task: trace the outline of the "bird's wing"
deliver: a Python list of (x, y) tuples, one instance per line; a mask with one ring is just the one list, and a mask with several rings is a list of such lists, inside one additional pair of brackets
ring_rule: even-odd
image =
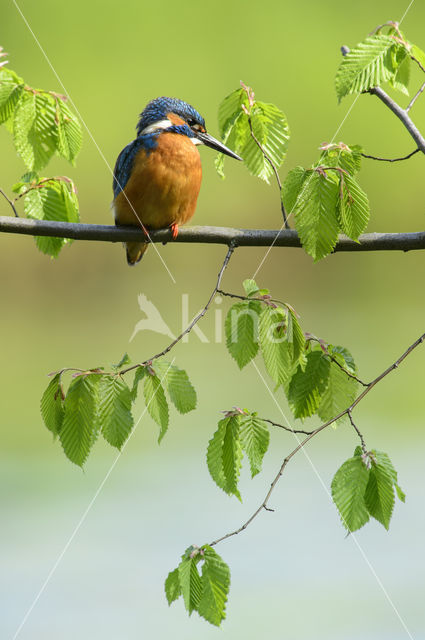
[(123, 190), (130, 177), (134, 159), (137, 153), (143, 144), (141, 138), (136, 138), (122, 150), (117, 159), (114, 170), (113, 179), (113, 186), (114, 198), (117, 197), (121, 190)]

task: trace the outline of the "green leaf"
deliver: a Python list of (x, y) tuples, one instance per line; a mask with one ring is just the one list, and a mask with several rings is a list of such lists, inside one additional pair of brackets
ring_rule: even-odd
[(98, 424), (96, 413), (97, 403), (97, 387), (101, 376), (97, 374), (80, 375), (71, 382), (64, 402), (64, 417), (62, 427), (59, 433), (59, 437), (65, 453), (68, 458), (77, 465), (82, 466), (86, 460), (97, 436)]
[(144, 366), (139, 366), (135, 371), (135, 375), (134, 377), (133, 384), (131, 392), (131, 396), (133, 403), (136, 399), (138, 390), (138, 385), (140, 381), (144, 378), (147, 373), (146, 367)]
[(364, 41), (355, 46), (343, 59), (338, 69), (336, 77), (336, 90), (339, 101), (348, 94), (364, 92), (371, 88), (379, 85), (388, 80), (392, 77), (394, 72), (391, 65), (391, 49), (397, 48), (397, 44), (393, 37), (386, 35), (375, 35), (369, 37)]
[(74, 165), (75, 165), (75, 159), (81, 149), (82, 141), (82, 134), (80, 122), (76, 115), (71, 111), (66, 103), (57, 97), (56, 103), (57, 138), (57, 143), (58, 153)]
[(13, 82), (0, 81), (0, 124), (6, 122), (12, 115), (22, 95), (24, 86), (21, 84), (17, 84)]
[(343, 525), (351, 532), (356, 531), (369, 521), (369, 516), (364, 497), (369, 478), (369, 471), (360, 456), (354, 456), (346, 461), (338, 470), (333, 478), (331, 486), (332, 496), (336, 506), (340, 514)]
[(307, 178), (312, 173), (299, 166), (297, 166), (288, 173), (282, 187), (282, 198), (289, 216), (292, 213), (295, 206), (297, 204), (298, 198), (302, 193), (305, 182)]
[(268, 448), (270, 436), (268, 426), (263, 420), (252, 414), (247, 416), (243, 416), (240, 421), (240, 437), (241, 447), (248, 457), (251, 469), (251, 476), (253, 477), (261, 471), (263, 458)]
[(365, 493), (365, 502), (370, 515), (377, 519), (388, 531), (394, 505), (394, 497), (393, 480), (387, 467), (376, 463), (372, 459), (368, 482)]
[(247, 297), (248, 296), (249, 297), (258, 293), (259, 289), (254, 279), (247, 279), (243, 281), (243, 286)]
[(218, 428), (209, 442), (207, 453), (207, 463), (211, 476), (215, 483), (229, 495), (234, 495), (241, 501), (241, 497), (237, 487), (240, 472), (242, 456), (242, 450), (239, 433), (240, 424), (238, 416), (232, 416), (222, 419), (218, 424)]
[(400, 47), (398, 51), (400, 52), (398, 58), (399, 58), (395, 74), (389, 81), (390, 85), (395, 89), (400, 91), (406, 95), (409, 95), (408, 85), (410, 79), (411, 59), (407, 51), (404, 47)]
[(319, 164), (327, 166), (338, 167), (349, 173), (352, 177), (361, 170), (362, 152), (364, 151), (360, 145), (352, 145), (348, 146), (342, 143), (338, 144), (332, 145), (325, 149), (320, 157)]
[(177, 599), (182, 595), (182, 591), (180, 583), (179, 570), (177, 567), (175, 570), (169, 573), (166, 579), (165, 584), (165, 591), (168, 603), (170, 605)]
[(40, 407), (43, 420), (47, 428), (56, 436), (59, 432), (61, 428), (63, 420), (64, 412), (61, 385), (60, 387), (61, 377), (58, 372), (51, 380), (42, 397)]
[(331, 363), (328, 381), (326, 388), (321, 397), (320, 403), (317, 409), (318, 416), (325, 422), (335, 417), (350, 406), (356, 397), (357, 394), (358, 384), (354, 379), (347, 376), (335, 363)]
[[(75, 195), (72, 190), (72, 186), (56, 179), (52, 179), (39, 187), (32, 189), (24, 196), (24, 209), (25, 213), (28, 218), (43, 220), (50, 220), (68, 222), (79, 222), (78, 205)], [(71, 241), (64, 238), (39, 237), (35, 238), (37, 246), (42, 252), (53, 257), (57, 257), (62, 247)]]
[(158, 442), (161, 442), (168, 428), (169, 420), (169, 412), (168, 405), (160, 379), (155, 375), (146, 375), (144, 378), (144, 385), (143, 389), (146, 406), (149, 413), (153, 419), (160, 427), (160, 432)]
[(397, 472), (392, 463), (388, 455), (384, 452), (377, 450), (373, 449), (371, 452), (377, 464), (385, 469), (392, 479), (398, 498), (403, 502), (405, 502), (405, 495), (401, 488), (398, 485), (398, 476)]
[(341, 190), (338, 205), (337, 217), (342, 231), (349, 237), (354, 240), (358, 240), (359, 235), (364, 232), (368, 225), (370, 214), (370, 209), (368, 199), (366, 195), (362, 190), (353, 177), (345, 175), (340, 177)]
[[(249, 107), (247, 96), (243, 89), (238, 89), (224, 99), (219, 108), (219, 128), (224, 144), (235, 150), (243, 159), (249, 171), (254, 175), (268, 182), (270, 177), (273, 173), (273, 169), (251, 134), (248, 116), (242, 109), (242, 105)], [(256, 101), (250, 110), (250, 115), (253, 133), (267, 155), (278, 169), (285, 157), (290, 134), (288, 124), (285, 116), (281, 110), (273, 104)], [(224, 155), (220, 154), (215, 163), (218, 173), (223, 176)]]
[(198, 614), (215, 626), (219, 626), (222, 621), (225, 617), (225, 607), (230, 585), (230, 571), (228, 566), (216, 552), (210, 546), (206, 545), (202, 548), (204, 562), (202, 568), (202, 575), (201, 579), (202, 595), (198, 605)]
[(296, 372), (290, 382), (288, 394), (288, 399), (292, 410), (296, 418), (305, 418), (314, 414), (318, 408), (321, 400), (322, 395), (328, 385), (330, 369), (330, 362), (321, 351), (315, 350), (307, 354), (307, 362), (304, 370), (299, 366)]
[(293, 365), (297, 365), (299, 361), (304, 361), (305, 357), (305, 347), (306, 343), (304, 334), (298, 321), (298, 319), (294, 311), (288, 307), (288, 313), (287, 320), (288, 318), (287, 338), (288, 342), (292, 347), (291, 352)]
[(27, 91), (19, 101), (15, 109), (13, 126), (14, 132), (14, 142), (18, 153), (30, 171), (39, 171), (46, 166), (56, 149), (57, 141), (57, 130), (55, 106), (55, 99), (47, 93), (34, 93)]
[(121, 369), (124, 365), (127, 365), (131, 363), (131, 360), (127, 352), (125, 352), (121, 359), (117, 364), (113, 364), (112, 367), (117, 370)]
[(326, 176), (314, 170), (306, 181), (299, 195), (293, 210), (295, 214), (295, 225), (304, 249), (317, 261), (329, 254), (337, 243), (338, 233), (337, 206), (339, 197), (338, 179), (328, 171)]
[(173, 404), (180, 413), (185, 414), (195, 409), (197, 404), (197, 397), (196, 392), (188, 377), (187, 372), (165, 361), (156, 361), (153, 366), (161, 375), (162, 382), (166, 389)]
[(178, 568), (179, 581), (185, 605), (186, 608), (190, 615), (193, 611), (198, 609), (202, 594), (201, 578), (198, 572), (197, 563), (199, 560), (199, 556), (192, 558), (183, 556), (183, 559)]
[(248, 129), (245, 138), (245, 144), (241, 146), (237, 145), (236, 149), (243, 159), (250, 173), (264, 180), (268, 183), (270, 178), (274, 173), (272, 167), (264, 154), (265, 153), (277, 169), (282, 165), (286, 155), (290, 134), (285, 114), (275, 105), (256, 101), (251, 113), (251, 120), (253, 133), (263, 149), (261, 150), (251, 135), (248, 123), (248, 116), (244, 114)]
[(409, 52), (411, 57), (415, 59), (425, 68), (425, 52), (420, 48), (416, 45), (412, 45)]
[(120, 376), (101, 375), (97, 390), (97, 404), (98, 402), (97, 416), (102, 434), (106, 441), (113, 446), (120, 449), (128, 437), (133, 427), (134, 422), (131, 412), (131, 395), (130, 390), (127, 385)]
[(290, 347), (287, 340), (286, 325), (287, 321), (285, 312), (280, 308), (275, 308), (267, 306), (261, 311), (259, 326), (259, 337), (262, 355), (268, 373), (277, 386), (281, 385), (285, 388), (290, 377), (292, 370)]
[(404, 503), (405, 503), (406, 495), (398, 484), (393, 485), (395, 486), (396, 492), (399, 499), (401, 501)]
[(226, 345), (229, 352), (236, 361), (240, 369), (241, 369), (255, 357), (259, 349), (258, 340), (258, 329), (259, 315), (261, 311), (261, 303), (253, 300), (251, 301), (244, 301), (234, 304), (229, 310), (226, 316), (225, 323)]

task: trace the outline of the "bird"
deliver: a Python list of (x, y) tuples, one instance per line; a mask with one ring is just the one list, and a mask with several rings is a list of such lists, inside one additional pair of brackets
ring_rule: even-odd
[(177, 237), (179, 227), (191, 219), (195, 211), (202, 178), (202, 168), (198, 145), (205, 145), (238, 160), (243, 159), (207, 132), (204, 119), (194, 107), (180, 99), (168, 97), (159, 97), (150, 101), (140, 115), (136, 129), (137, 137), (120, 152), (116, 162), (113, 177), (113, 189), (114, 197), (112, 205), (116, 225), (130, 225), (142, 228), (147, 236), (146, 242), (125, 242), (128, 265), (134, 265), (141, 260), (148, 246), (149, 240), (148, 234), (150, 229), (171, 228), (173, 240)]

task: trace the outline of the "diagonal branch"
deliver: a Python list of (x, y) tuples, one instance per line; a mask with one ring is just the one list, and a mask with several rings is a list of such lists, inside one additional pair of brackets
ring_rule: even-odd
[[(257, 247), (268, 246), (302, 248), (298, 233), (294, 230), (252, 229), (238, 229), (225, 227), (191, 226), (180, 229), (177, 239), (173, 240), (171, 229), (150, 230), (150, 241), (163, 243), (174, 242), (179, 243), (216, 244)], [(135, 227), (71, 223), (20, 218), (16, 219), (10, 216), (0, 216), (0, 233), (13, 233), (33, 236), (69, 238), (76, 240), (116, 242), (146, 241), (144, 231)], [(353, 241), (341, 234), (333, 251), (356, 251), (399, 250), (404, 251), (425, 249), (425, 232), (414, 232), (412, 233), (373, 233), (361, 235), (358, 242)]]
[(377, 384), (390, 373), (396, 369), (412, 351), (425, 341), (425, 332), (411, 345), (405, 351), (397, 360), (371, 382), (369, 386), (355, 399), (351, 405), (332, 419), (321, 425), (312, 432), (303, 440), (296, 447), (283, 461), (281, 466), (270, 487), (263, 501), (246, 522), (237, 529), (222, 536), (209, 544), (213, 546), (230, 537), (237, 535), (247, 528), (263, 509), (269, 511), (268, 502), (272, 493), (284, 472), (287, 465), (292, 458), (314, 437), (322, 431), (345, 415), (349, 417), (351, 424), (361, 439), (362, 448), (366, 449), (362, 435), (355, 425), (352, 418), (352, 411)]
[(14, 213), (14, 216), (18, 218), (19, 216), (17, 212), (16, 208), (13, 201), (12, 201), (2, 189), (0, 189), (0, 193), (6, 200), (8, 202)]

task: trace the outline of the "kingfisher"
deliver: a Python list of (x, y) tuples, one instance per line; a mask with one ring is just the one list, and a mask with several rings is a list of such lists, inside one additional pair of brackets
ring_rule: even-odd
[(179, 226), (189, 221), (194, 214), (201, 183), (202, 171), (200, 155), (197, 146), (205, 145), (238, 160), (242, 160), (238, 155), (207, 133), (204, 119), (194, 107), (178, 98), (160, 97), (149, 102), (141, 114), (136, 129), (138, 136), (122, 150), (117, 159), (114, 171), (113, 188), (114, 195), (113, 208), (116, 225), (129, 225), (141, 227), (147, 235), (147, 242), (125, 242), (128, 265), (133, 265), (140, 261), (148, 247), (148, 230), (171, 227), (173, 238), (177, 237)]

